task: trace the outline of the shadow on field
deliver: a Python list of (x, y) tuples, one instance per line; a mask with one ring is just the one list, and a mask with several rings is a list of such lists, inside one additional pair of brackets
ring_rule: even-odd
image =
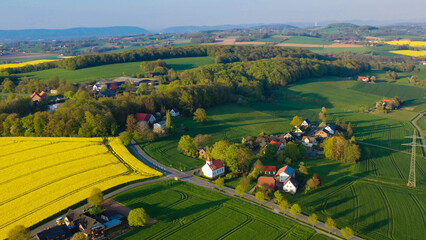
[(163, 206), (163, 212), (168, 214), (168, 219), (170, 220), (182, 218), (190, 215), (194, 215), (207, 209), (219, 206), (228, 201), (230, 200), (228, 199), (221, 199), (223, 200), (212, 201), (200, 204), (193, 204), (185, 208), (174, 209), (172, 208), (164, 208)]

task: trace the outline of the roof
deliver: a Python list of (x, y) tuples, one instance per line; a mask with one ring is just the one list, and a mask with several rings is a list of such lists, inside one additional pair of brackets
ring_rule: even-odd
[(212, 170), (214, 170), (224, 167), (224, 165), (222, 161), (218, 159), (219, 160), (213, 160), (213, 163), (209, 165)]
[(267, 172), (276, 172), (276, 167), (274, 166), (264, 166), (264, 171)]
[(138, 122), (141, 121), (149, 121), (150, 117), (151, 119), (152, 114), (138, 113), (136, 113), (136, 118)]
[(53, 239), (58, 240), (63, 240), (71, 238), (73, 235), (69, 229), (64, 225), (60, 225), (62, 226), (56, 226), (49, 229), (47, 229), (36, 234), (36, 237), (41, 240), (49, 240)]
[(82, 228), (83, 228), (85, 233), (89, 233), (92, 227), (96, 222), (96, 220), (95, 219), (75, 210), (69, 209), (69, 210), (66, 215), (66, 217), (70, 222), (70, 226), (73, 227), (78, 227), (80, 224)]
[(303, 136), (302, 141), (305, 141), (306, 139), (310, 140), (308, 141), (311, 142), (311, 143), (315, 141), (315, 138), (313, 137), (307, 136)]
[(286, 184), (289, 182), (290, 182), (297, 188), (299, 183), (298, 182), (294, 177), (292, 177), (288, 178), (286, 181), (285, 180), (283, 184), (285, 185)]
[[(305, 121), (309, 126), (311, 123), (309, 119), (308, 119), (304, 119), (304, 123)], [(302, 123), (303, 123), (303, 122), (302, 121)]]
[(47, 93), (43, 91), (41, 92), (40, 92), (39, 96), (42, 97), (44, 97), (46, 94)]
[(268, 189), (275, 190), (275, 179), (272, 177), (262, 176), (258, 178), (258, 179), (257, 185), (261, 185), (265, 188), (263, 189)]
[(270, 144), (276, 145), (278, 149), (279, 148), (280, 148), (283, 143), (275, 141), (271, 141)]
[(112, 228), (112, 227), (120, 225), (120, 224), (123, 222), (117, 219), (114, 219), (108, 222), (104, 223), (106, 229)]
[(277, 175), (279, 175), (284, 172), (285, 173), (288, 175), (292, 175), (293, 174), (295, 170), (289, 166), (287, 165), (283, 166), (285, 167), (280, 168), (276, 174)]
[(388, 103), (392, 101), (389, 99), (382, 99), (384, 100), (382, 101)]

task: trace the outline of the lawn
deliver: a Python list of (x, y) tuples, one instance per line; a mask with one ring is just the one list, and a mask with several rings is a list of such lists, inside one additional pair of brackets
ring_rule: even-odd
[(333, 43), (320, 38), (301, 36), (294, 36), (289, 39), (282, 42), (285, 43), (290, 43), (307, 44), (311, 44), (326, 45), (330, 45)]
[[(55, 76), (66, 79), (69, 82), (84, 82), (88, 83), (103, 79), (111, 79), (122, 76), (131, 76), (140, 72), (140, 62), (132, 62), (128, 63), (122, 63), (99, 66), (75, 70), (68, 70), (57, 68), (34, 72), (19, 74), (19, 76), (26, 76), (32, 78), (36, 78), (45, 80)], [(165, 59), (166, 63), (169, 64), (168, 68), (173, 68), (178, 71), (192, 68), (207, 64), (214, 64), (214, 58), (210, 57), (192, 57), (190, 58), (183, 58)]]
[(417, 121), (417, 125), (423, 130), (426, 131), (426, 116), (424, 116)]
[[(255, 102), (245, 106), (230, 104), (207, 109), (208, 121), (205, 125), (196, 124), (191, 118), (175, 118), (176, 125), (185, 124), (190, 130), (184, 134), (194, 136), (199, 133), (212, 134), (215, 140), (226, 139), (233, 142), (238, 142), (247, 135), (256, 136), (263, 131), (269, 134), (283, 133), (291, 129), (290, 122), (295, 114), (311, 120), (314, 124), (318, 124), (318, 114), (322, 106), (327, 106), (327, 122), (333, 124), (340, 118), (352, 123), (356, 140), (409, 152), (409, 147), (401, 145), (410, 141), (404, 137), (412, 134), (414, 129), (410, 122), (418, 113), (425, 104), (423, 99), (425, 90), (421, 88), (379, 81), (375, 84), (366, 84), (351, 80), (333, 77), (323, 78), (306, 80), (274, 92), (270, 102)], [(355, 164), (340, 163), (323, 159), (304, 161), (310, 174), (318, 173), (324, 182), (322, 187), (307, 194), (299, 193), (294, 196), (286, 195), (289, 200), (300, 204), (305, 214), (317, 213), (323, 222), (327, 216), (333, 217), (340, 228), (350, 226), (362, 237), (368, 239), (421, 239), (425, 235), (426, 203), (426, 162), (418, 157), (416, 166), (417, 188), (413, 189), (406, 187), (410, 165), (410, 155), (360, 144), (362, 158)], [(176, 148), (180, 135), (143, 146), (149, 154), (156, 154), (155, 158), (161, 162), (180, 167), (184, 164), (186, 170), (201, 166), (204, 162), (200, 160), (189, 158), (184, 162), (178, 161), (183, 155), (178, 153)], [(407, 101), (407, 108), (389, 113), (360, 113), (360, 106), (371, 107), (385, 96), (390, 97), (396, 95)], [(239, 179), (227, 182), (227, 186), (234, 187)], [(421, 150), (417, 148), (417, 155), (422, 156)]]
[(13, 227), (20, 224), (29, 227), (87, 198), (94, 186), (104, 190), (126, 183), (161, 175), (160, 173), (148, 167), (131, 155), (118, 139), (110, 139), (110, 145), (119, 158), (113, 155), (100, 138), (43, 138), (21, 137), (2, 137), (0, 144), (0, 189), (1, 193), (0, 198), (0, 239), (4, 239), (8, 231)]
[(139, 187), (120, 194), (113, 199), (133, 209), (140, 207), (144, 208), (150, 216), (159, 222), (146, 228), (136, 228), (118, 239), (238, 239), (330, 239), (323, 235), (316, 234), (315, 231), (261, 208), (207, 189), (183, 182), (168, 180)]

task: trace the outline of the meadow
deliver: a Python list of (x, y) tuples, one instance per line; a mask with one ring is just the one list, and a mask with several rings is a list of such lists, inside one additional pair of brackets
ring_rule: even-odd
[[(281, 134), (292, 129), (290, 122), (295, 114), (311, 120), (314, 124), (318, 124), (318, 113), (323, 105), (328, 111), (327, 122), (333, 124), (340, 118), (352, 123), (356, 140), (402, 151), (409, 153), (410, 149), (402, 144), (411, 141), (404, 136), (412, 135), (414, 128), (409, 121), (425, 108), (425, 89), (412, 86), (405, 86), (384, 81), (378, 81), (375, 85), (334, 77), (328, 77), (317, 79), (309, 79), (276, 91), (269, 102), (255, 102), (245, 106), (230, 104), (207, 109), (208, 122), (200, 126), (190, 118), (174, 118), (176, 125), (183, 124), (189, 128), (188, 134), (192, 137), (199, 133), (212, 135), (216, 141), (224, 139), (234, 142), (240, 142), (242, 137), (256, 136), (262, 131), (268, 134)], [(426, 203), (426, 162), (422, 158), (417, 158), (417, 189), (406, 187), (410, 165), (410, 155), (377, 147), (360, 144), (362, 158), (355, 164), (340, 163), (324, 159), (304, 160), (310, 174), (318, 173), (324, 182), (322, 187), (306, 194), (300, 193), (293, 196), (285, 195), (292, 203), (300, 203), (305, 214), (317, 213), (323, 222), (329, 216), (336, 220), (338, 227), (350, 226), (364, 239), (420, 239), (425, 235)], [(186, 157), (179, 153), (176, 149), (180, 134), (171, 138), (167, 138), (148, 144), (142, 144), (143, 148), (157, 160), (167, 165), (184, 170), (199, 167), (204, 164), (203, 160)], [(361, 107), (373, 107), (376, 101), (392, 96), (399, 96), (406, 101), (406, 108), (390, 113), (364, 113), (359, 111)], [(229, 181), (226, 186), (235, 187), (238, 181)], [(418, 147), (417, 155), (422, 156), (422, 151)], [(280, 167), (280, 163), (265, 162)]]
[(207, 189), (183, 182), (168, 180), (135, 188), (118, 195), (113, 199), (133, 209), (140, 207), (144, 208), (150, 216), (159, 222), (146, 228), (137, 228), (117, 239), (301, 239), (329, 239), (328, 237), (318, 234), (313, 230), (261, 208)]
[[(32, 78), (42, 79), (44, 80), (49, 79), (54, 76), (58, 76), (61, 80), (63, 78), (70, 82), (78, 82), (76, 83), (84, 82), (88, 83), (103, 79), (111, 79), (123, 76), (132, 76), (137, 73), (141, 73), (140, 66), (140, 62), (131, 62), (129, 63), (122, 63), (99, 66), (75, 70), (69, 70), (57, 68), (34, 72), (19, 74), (20, 77), (26, 76)], [(168, 64), (168, 68), (172, 68), (177, 71), (181, 71), (203, 65), (215, 63), (213, 57), (192, 57), (188, 58), (177, 58), (167, 59), (163, 60)]]
[(285, 43), (290, 43), (307, 44), (313, 44), (326, 45), (330, 45), (333, 43), (320, 38), (301, 36), (292, 36), (294, 37), (290, 37), (288, 40), (282, 41)]
[(118, 139), (109, 139), (109, 145), (105, 145), (102, 138), (46, 138), (24, 137), (2, 137), (0, 143), (0, 192), (0, 238), (3, 239), (11, 228), (20, 224), (29, 227), (87, 198), (94, 187), (106, 190), (116, 186), (130, 182), (137, 181), (161, 175), (162, 174), (150, 168), (131, 155)]

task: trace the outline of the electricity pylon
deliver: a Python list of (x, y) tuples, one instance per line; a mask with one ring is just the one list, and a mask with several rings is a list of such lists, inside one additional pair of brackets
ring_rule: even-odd
[(405, 137), (408, 138), (413, 138), (412, 143), (405, 144), (401, 144), (403, 145), (412, 146), (411, 154), (410, 169), (409, 177), (407, 185), (409, 187), (416, 187), (415, 164), (416, 166), (416, 147), (419, 146), (423, 146), (425, 145), (417, 144), (417, 132), (415, 129), (412, 137)]

